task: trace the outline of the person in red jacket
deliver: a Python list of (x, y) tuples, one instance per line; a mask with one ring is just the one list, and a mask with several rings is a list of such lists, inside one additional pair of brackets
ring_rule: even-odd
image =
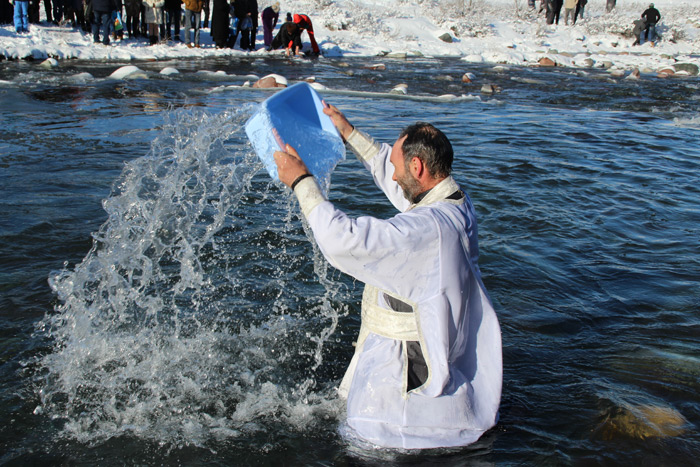
[(293, 22), (296, 23), (300, 30), (301, 31), (306, 30), (308, 34), (311, 43), (312, 49), (313, 54), (318, 55), (320, 54), (320, 50), (315, 38), (313, 28), (312, 22), (308, 16), (303, 14), (293, 14)]

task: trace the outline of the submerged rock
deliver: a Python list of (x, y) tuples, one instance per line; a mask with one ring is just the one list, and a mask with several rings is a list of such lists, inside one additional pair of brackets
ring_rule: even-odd
[(637, 439), (660, 438), (675, 437), (683, 434), (686, 430), (687, 421), (679, 412), (672, 408), (653, 405), (626, 405), (622, 407), (615, 407), (606, 414), (596, 430), (604, 440), (612, 440), (622, 437)]
[(407, 89), (408, 85), (404, 83), (402, 83), (397, 85), (389, 92), (392, 94), (401, 94), (406, 95), (407, 93)]
[(494, 84), (484, 84), (481, 88), (481, 93), (488, 94), (492, 94), (496, 93), (501, 92), (501, 88), (498, 86)]
[(70, 81), (80, 83), (85, 83), (89, 81), (93, 81), (95, 77), (91, 74), (87, 72), (83, 72), (77, 74), (70, 77)]
[(175, 69), (177, 68), (169, 67), (164, 67), (160, 72), (160, 74), (168, 76), (171, 75), (179, 74), (179, 70)]
[(386, 66), (384, 64), (380, 63), (379, 64), (371, 65), (364, 66), (365, 69), (367, 69), (375, 71), (381, 71), (386, 70)]

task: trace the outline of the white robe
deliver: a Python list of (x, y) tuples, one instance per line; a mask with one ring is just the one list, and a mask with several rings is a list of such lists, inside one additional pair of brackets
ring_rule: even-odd
[[(362, 325), (355, 353), (339, 390), (347, 399), (348, 425), (361, 437), (378, 446), (409, 449), (459, 446), (474, 442), (497, 422), (502, 382), (501, 334), (497, 318), (482, 282), (478, 265), (477, 223), (472, 204), (466, 193), (459, 199), (447, 199), (460, 189), (451, 176), (439, 183), (415, 206), (405, 200), (400, 187), (392, 179), (393, 167), (389, 161), (391, 146), (375, 144), (369, 136), (354, 130), (347, 143), (371, 172), (377, 184), (401, 213), (386, 221), (368, 216), (352, 219), (325, 200), (314, 178), (303, 179), (294, 189), (321, 251), (332, 265), (366, 284), (362, 310)], [(428, 369), (427, 379), (417, 388), (407, 390), (407, 341), (418, 340)], [(390, 310), (384, 299), (385, 293), (413, 306), (413, 312), (403, 313)]]

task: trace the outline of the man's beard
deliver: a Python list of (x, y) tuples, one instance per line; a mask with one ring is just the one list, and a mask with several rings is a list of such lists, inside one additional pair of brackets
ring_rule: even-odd
[(413, 204), (416, 197), (421, 194), (421, 189), (420, 185), (416, 179), (412, 177), (409, 171), (407, 170), (402, 178), (397, 178), (397, 182), (402, 189), (405, 198)]

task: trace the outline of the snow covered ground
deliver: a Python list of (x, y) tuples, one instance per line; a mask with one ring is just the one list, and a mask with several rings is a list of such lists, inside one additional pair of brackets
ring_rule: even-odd
[[(598, 67), (614, 70), (629, 70), (637, 68), (642, 72), (656, 73), (664, 69), (682, 75), (694, 75), (700, 63), (700, 0), (658, 0), (654, 3), (663, 17), (657, 28), (663, 38), (655, 47), (649, 42), (632, 48), (632, 24), (649, 5), (646, 1), (618, 0), (616, 10), (605, 13), (605, 0), (589, 0), (584, 17), (575, 25), (565, 26), (563, 10), (559, 25), (546, 25), (544, 15), (528, 8), (525, 0), (298, 0), (281, 2), (280, 18), (287, 12), (308, 14), (313, 21), (317, 39), (325, 57), (374, 57), (449, 56), (472, 62), (517, 65), (537, 65), (543, 57), (548, 57), (559, 66)], [(227, 56), (252, 54), (238, 49), (215, 49), (207, 29), (202, 34), (203, 49), (190, 49), (180, 43), (149, 46), (145, 40), (127, 40), (107, 46), (92, 43), (92, 37), (65, 26), (30, 25), (30, 34), (18, 36), (11, 25), (0, 27), (0, 58), (116, 60), (154, 60), (206, 56)], [(256, 57), (270, 54), (262, 49), (262, 28), (259, 28)], [(263, 0), (258, 2), (261, 10), (272, 2)], [(308, 41), (305, 33), (301, 39)]]

